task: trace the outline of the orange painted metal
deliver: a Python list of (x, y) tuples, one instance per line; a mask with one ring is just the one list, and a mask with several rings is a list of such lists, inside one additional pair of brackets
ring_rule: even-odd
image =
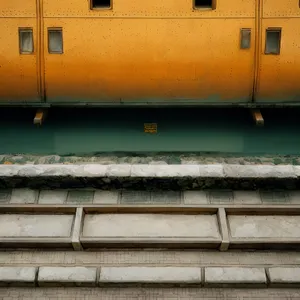
[[(37, 25), (36, 4), (35, 0), (15, 0), (11, 1), (0, 1), (0, 26), (1, 30), (0, 39), (0, 101), (19, 102), (17, 101), (32, 102), (40, 101), (38, 82), (38, 71), (39, 63), (37, 60), (36, 52), (38, 47), (37, 42)], [(34, 44), (34, 54), (20, 54), (19, 47), (19, 28), (33, 28)]]
[[(219, 102), (244, 102), (251, 101), (253, 84), (253, 69), (254, 47), (246, 50), (240, 50), (240, 28), (254, 29), (255, 23), (255, 0), (231, 0), (231, 5), (219, 0), (217, 10), (193, 10), (193, 0), (154, 0), (150, 2), (134, 0), (127, 1), (121, 0), (113, 1), (112, 9), (90, 10), (87, 1), (73, 0), (71, 7), (69, 1), (44, 0), (44, 35), (49, 27), (63, 27), (64, 45), (64, 55), (45, 54), (45, 73), (47, 101), (52, 102), (72, 101), (83, 102), (132, 102), (143, 103), (152, 102), (203, 101), (208, 103)], [(256, 35), (252, 35), (252, 45)]]
[[(137, 103), (141, 104), (154, 103), (204, 103), (208, 104), (233, 103), (296, 101), (300, 93), (297, 82), (300, 74), (300, 57), (299, 53), (300, 33), (298, 29), (300, 13), (299, 0), (216, 0), (216, 9), (193, 9), (193, 0), (154, 0), (150, 1), (130, 0), (113, 0), (111, 9), (90, 10), (90, 0), (13, 0), (0, 2), (0, 25), (2, 30), (0, 37), (0, 102), (9, 101), (46, 101), (50, 103)], [(270, 27), (282, 27), (281, 55), (264, 55), (265, 30)], [(19, 54), (18, 27), (32, 27), (34, 34), (34, 53), (29, 55)], [(48, 54), (48, 28), (63, 28), (63, 54)], [(242, 28), (251, 29), (251, 49), (240, 49), (240, 33)]]
[[(172, 101), (185, 100), (214, 102), (223, 101), (251, 101), (254, 48), (240, 51), (240, 28), (254, 28), (254, 19), (235, 19), (231, 20), (217, 19), (210, 20), (192, 19), (126, 19), (69, 19), (45, 18), (44, 22), (45, 26), (44, 35), (49, 27), (63, 27), (64, 47), (64, 54), (56, 55), (45, 53), (45, 73), (47, 97), (47, 101), (124, 101)], [(211, 27), (224, 29), (212, 31)]]
[[(260, 63), (259, 74), (259, 82), (256, 97), (257, 103), (266, 102), (272, 102), (282, 103), (287, 102), (291, 103), (300, 102), (300, 87), (299, 83), (300, 73), (300, 31), (299, 27), (300, 23), (300, 15), (299, 0), (288, 0), (282, 1), (268, 0), (264, 0), (261, 31)], [(280, 55), (265, 55), (266, 30), (270, 28), (281, 28), (281, 34)]]

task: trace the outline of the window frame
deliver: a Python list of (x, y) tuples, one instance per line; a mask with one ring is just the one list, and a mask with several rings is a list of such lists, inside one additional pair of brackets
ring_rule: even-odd
[[(281, 46), (282, 32), (282, 28), (280, 27), (267, 27), (265, 31), (265, 45), (264, 54), (267, 55), (280, 55), (281, 53)], [(267, 52), (267, 40), (268, 32), (279, 32), (278, 48), (278, 52), (276, 53)]]
[(216, 10), (217, 2), (217, 0), (212, 0), (212, 6), (210, 7), (204, 7), (196, 6), (196, 0), (193, 0), (193, 10), (197, 11), (201, 10), (199, 11), (207, 10), (211, 11), (212, 10)]
[[(19, 54), (24, 55), (34, 55), (35, 53), (34, 41), (33, 28), (31, 27), (20, 27), (18, 28), (19, 42)], [(22, 40), (21, 33), (24, 32), (30, 32), (32, 35), (32, 51), (30, 52), (26, 51), (22, 51)]]
[[(243, 50), (247, 50), (251, 49), (252, 39), (252, 32), (251, 28), (241, 28), (240, 31), (240, 49)], [(243, 47), (243, 40), (244, 36), (243, 33), (245, 33), (249, 34), (249, 46), (247, 47)]]
[[(64, 54), (64, 47), (63, 32), (63, 28), (61, 27), (48, 27), (47, 29), (48, 39), (47, 37), (48, 43), (48, 54)], [(62, 51), (60, 52), (54, 51), (50, 51), (50, 32), (59, 32), (57, 31), (61, 32), (62, 42)]]
[(108, 7), (109, 6), (97, 7), (93, 7), (93, 0), (89, 0), (89, 9), (93, 11), (97, 11), (100, 10), (98, 11), (107, 10), (112, 10), (113, 8), (113, 0), (110, 0), (110, 6)]

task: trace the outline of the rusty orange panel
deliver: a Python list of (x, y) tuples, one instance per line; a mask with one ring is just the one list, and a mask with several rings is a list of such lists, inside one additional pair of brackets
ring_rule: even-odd
[(266, 18), (270, 18), (279, 17), (277, 18), (284, 17), (300, 17), (300, 15), (299, 0), (263, 0), (263, 17)]
[[(48, 18), (44, 20), (45, 48), (45, 71), (47, 102), (74, 102), (79, 101), (86, 102), (133, 101), (145, 102), (150, 101), (194, 100), (199, 102), (204, 101), (209, 103), (225, 101), (232, 102), (244, 102), (252, 100), (254, 46), (246, 50), (240, 50), (240, 28), (254, 28), (255, 19), (213, 19), (209, 20), (193, 19), (106, 19)], [(64, 54), (49, 54), (47, 50), (47, 27), (63, 27)], [(252, 45), (254, 45), (254, 34), (252, 34)]]
[[(24, 101), (28, 102), (33, 101), (39, 101), (38, 88), (37, 66), (36, 55), (37, 41), (36, 34), (36, 18), (0, 18), (0, 26), (1, 30), (0, 39), (0, 83), (0, 101)], [(19, 37), (18, 28), (20, 27), (24, 28), (26, 27), (33, 28), (34, 42), (34, 54), (25, 54), (21, 55), (19, 52)]]
[(35, 17), (36, 15), (36, 0), (1, 0), (0, 2), (0, 18), (2, 17), (1, 16), (10, 17)]
[[(262, 43), (258, 93), (256, 97), (258, 102), (264, 102), (268, 101), (277, 102), (300, 102), (300, 87), (299, 83), (300, 73), (300, 57), (299, 53), (300, 45), (300, 19), (296, 18), (292, 18), (290, 19), (264, 19), (262, 22)], [(282, 28), (281, 39), (281, 47), (279, 55), (264, 55), (265, 50), (266, 28), (276, 28)]]
[(193, 10), (193, 0), (153, 0), (149, 1), (139, 0), (112, 0), (112, 9), (110, 10), (105, 9), (101, 10), (90, 10), (90, 0), (44, 0), (43, 3), (45, 17), (66, 17), (70, 16), (85, 17), (122, 17), (126, 18), (135, 17), (194, 17), (202, 18), (219, 17), (237, 18), (254, 17), (255, 13), (255, 0), (231, 0), (230, 2), (227, 0), (216, 0), (217, 2), (216, 10)]

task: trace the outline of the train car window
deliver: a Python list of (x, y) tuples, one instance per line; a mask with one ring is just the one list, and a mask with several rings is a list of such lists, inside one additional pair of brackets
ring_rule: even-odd
[(278, 55), (280, 54), (281, 36), (281, 29), (277, 29), (279, 28), (275, 29), (267, 29), (266, 32), (266, 37), (265, 54), (271, 54)]
[(241, 35), (240, 48), (243, 49), (250, 49), (251, 45), (251, 29), (241, 29)]
[(62, 54), (63, 52), (63, 42), (62, 29), (48, 29), (48, 52), (51, 54)]
[(111, 6), (111, 0), (91, 0), (91, 9), (97, 9), (110, 8)]
[(216, 0), (194, 0), (194, 8), (199, 9), (215, 9), (216, 7)]
[(34, 52), (33, 35), (33, 30), (31, 29), (25, 28), (27, 29), (21, 29), (20, 27), (19, 32), (19, 46), (20, 54), (31, 54)]

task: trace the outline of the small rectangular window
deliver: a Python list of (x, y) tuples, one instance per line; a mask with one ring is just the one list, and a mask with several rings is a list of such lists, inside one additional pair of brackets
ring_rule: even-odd
[(199, 9), (215, 9), (216, 5), (216, 0), (194, 0), (194, 8)]
[(278, 55), (280, 54), (281, 36), (281, 29), (267, 29), (266, 32), (266, 37), (265, 54), (271, 54)]
[(99, 8), (97, 9), (110, 8), (111, 6), (111, 0), (90, 0), (91, 2), (91, 9), (95, 9)]
[(241, 35), (240, 48), (243, 49), (250, 49), (251, 45), (251, 29), (241, 29)]
[(19, 44), (20, 54), (31, 54), (34, 52), (33, 37), (33, 30), (28, 28), (24, 29), (19, 29)]
[(48, 29), (48, 52), (51, 54), (62, 54), (63, 52), (63, 42), (62, 29)]

